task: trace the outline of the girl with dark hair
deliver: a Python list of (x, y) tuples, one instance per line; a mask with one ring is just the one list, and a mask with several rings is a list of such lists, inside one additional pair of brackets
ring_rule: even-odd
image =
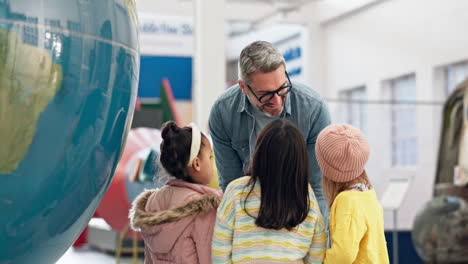
[(248, 176), (232, 181), (228, 186), (218, 211), (213, 239), (213, 263), (322, 263), (324, 255), (326, 239), (323, 220), (313, 191), (308, 183), (308, 159), (306, 145), (302, 134), (294, 124), (285, 119), (278, 119), (267, 125), (261, 132), (257, 141)]
[(145, 242), (145, 264), (154, 263), (211, 263), (211, 241), (216, 213), (221, 197), (221, 192), (210, 188), (206, 186), (210, 181), (214, 173), (212, 150), (209, 141), (194, 124), (181, 128), (177, 126), (175, 122), (171, 121), (164, 124), (161, 133), (163, 140), (160, 147), (160, 162), (162, 166), (174, 179), (169, 180), (161, 189), (145, 191), (135, 199), (130, 215), (132, 228), (140, 230)]

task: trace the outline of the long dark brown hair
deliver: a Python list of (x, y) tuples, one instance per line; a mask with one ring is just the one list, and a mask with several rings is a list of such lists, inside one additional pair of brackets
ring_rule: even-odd
[(308, 159), (306, 145), (303, 136), (297, 127), (291, 122), (285, 119), (278, 119), (267, 125), (261, 132), (258, 138), (249, 171), (251, 178), (248, 186), (251, 186), (250, 190), (243, 203), (245, 212), (251, 216), (245, 205), (248, 198), (251, 194), (258, 180), (260, 184), (261, 192), (261, 202), (259, 211), (255, 223), (259, 227), (278, 230), (284, 228), (288, 230), (292, 229), (304, 221), (308, 214), (309, 208), (308, 169)]

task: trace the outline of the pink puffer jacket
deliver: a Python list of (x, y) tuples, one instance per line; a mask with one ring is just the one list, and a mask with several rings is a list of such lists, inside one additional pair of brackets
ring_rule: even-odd
[(221, 192), (199, 184), (194, 184), (179, 180), (169, 180), (161, 190), (149, 190), (142, 193), (135, 200), (130, 215), (132, 227), (141, 232), (145, 242), (145, 264), (152, 263), (156, 264), (177, 263), (198, 263), (202, 264), (211, 263), (211, 242), (216, 214), (216, 210), (220, 202)]

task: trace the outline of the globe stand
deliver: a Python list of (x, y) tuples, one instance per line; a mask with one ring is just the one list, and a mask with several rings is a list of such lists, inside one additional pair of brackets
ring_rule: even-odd
[(138, 243), (139, 239), (138, 237), (138, 233), (135, 231), (131, 231), (132, 233), (132, 247), (130, 248), (124, 248), (123, 246), (123, 242), (126, 236), (130, 230), (130, 225), (128, 222), (127, 224), (120, 233), (119, 236), (117, 247), (116, 256), (116, 264), (120, 264), (120, 260), (122, 252), (123, 253), (132, 253), (132, 263), (134, 264), (138, 264), (138, 259), (139, 253), (144, 253), (144, 248), (139, 248)]

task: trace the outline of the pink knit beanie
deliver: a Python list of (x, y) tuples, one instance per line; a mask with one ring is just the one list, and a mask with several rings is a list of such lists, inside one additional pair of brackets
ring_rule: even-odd
[(334, 124), (328, 126), (321, 131), (317, 139), (315, 149), (317, 160), (324, 176), (335, 182), (348, 182), (353, 180), (360, 176), (364, 170), (367, 161), (369, 157), (369, 145), (363, 134), (358, 129), (346, 124)]

